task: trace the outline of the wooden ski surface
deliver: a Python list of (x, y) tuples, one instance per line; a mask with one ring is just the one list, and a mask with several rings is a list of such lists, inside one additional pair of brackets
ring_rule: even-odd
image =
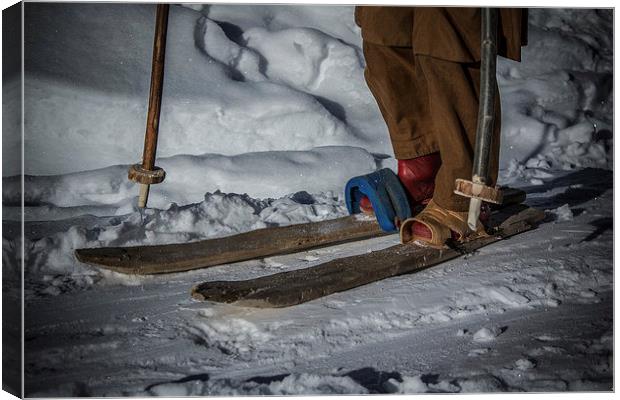
[(318, 266), (299, 270), (290, 271), (243, 281), (217, 281), (200, 283), (191, 290), (192, 297), (198, 300), (237, 304), (243, 306), (267, 308), (287, 307), (391, 277), (424, 269), (460, 256), (465, 252), (470, 252), (508, 237), (533, 229), (544, 217), (544, 212), (521, 205), (516, 205), (494, 214), (492, 223), (494, 234), (466, 242), (457, 249), (448, 248), (442, 249), (426, 248), (413, 244), (400, 244), (381, 250), (366, 254), (332, 260)]
[[(126, 274), (144, 275), (180, 272), (253, 259), (307, 250), (313, 248), (386, 235), (381, 229), (373, 216), (355, 215), (324, 221), (261, 229), (225, 237), (187, 243), (144, 246), (89, 248), (77, 249), (74, 254), (79, 261)], [(521, 203), (525, 198), (525, 192), (512, 188), (504, 188), (504, 206)]]
[(358, 215), (317, 222), (261, 229), (230, 236), (187, 243), (148, 246), (92, 248), (77, 249), (74, 254), (78, 260), (85, 263), (92, 264), (121, 273), (142, 275), (178, 272), (276, 255), (301, 251), (317, 247), (385, 235), (373, 217)]

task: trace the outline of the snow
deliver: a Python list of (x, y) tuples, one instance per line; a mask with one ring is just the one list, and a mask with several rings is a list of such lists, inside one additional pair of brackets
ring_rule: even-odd
[(280, 381), (276, 380), (270, 383), (223, 381), (208, 382), (194, 381), (189, 385), (185, 382), (156, 385), (149, 389), (148, 394), (167, 397), (180, 396), (206, 396), (210, 395), (229, 396), (242, 395), (246, 396), (267, 395), (284, 396), (288, 395), (327, 394), (366, 394), (367, 390), (348, 377), (324, 376), (305, 374), (289, 375)]
[(481, 343), (493, 341), (498, 336), (502, 333), (501, 329), (496, 327), (488, 328), (484, 327), (477, 331), (473, 335), (473, 340), (476, 342), (483, 342)]
[(524, 371), (527, 370), (531, 369), (535, 367), (535, 363), (528, 359), (520, 359), (515, 362), (515, 366), (519, 369)]
[[(193, 284), (208, 280), (239, 280), (316, 265), (338, 257), (365, 253), (397, 244), (395, 235), (166, 276), (126, 276), (79, 263), (72, 254), (76, 248), (185, 242), (225, 236), (266, 227), (318, 221), (345, 216), (343, 187), (349, 177), (396, 165), (387, 132), (377, 107), (364, 82), (360, 32), (354, 24), (352, 6), (199, 5), (171, 6), (164, 97), (157, 164), (167, 171), (166, 181), (152, 187), (147, 211), (136, 208), (137, 186), (126, 179), (128, 165), (138, 161), (142, 150), (154, 8), (145, 4), (26, 4), (26, 137), (24, 210), (20, 209), (21, 184), (16, 163), (19, 146), (17, 135), (3, 138), (3, 272), (7, 291), (19, 278), (19, 219), (25, 218), (26, 394), (30, 397), (341, 394), (447, 392), (610, 390), (612, 386), (613, 208), (613, 91), (612, 11), (581, 9), (531, 9), (530, 40), (521, 64), (500, 58), (497, 73), (503, 102), (501, 183), (525, 189), (529, 204), (547, 212), (540, 228), (416, 274), (397, 277), (286, 309), (264, 310), (193, 301), (188, 294)], [(19, 105), (5, 96), (4, 113)], [(17, 90), (14, 80), (4, 90)], [(19, 122), (8, 120), (9, 129)]]
[(572, 220), (574, 216), (568, 204), (564, 204), (564, 205), (553, 210), (550, 210), (550, 213), (555, 214), (556, 217), (558, 221), (568, 221)]
[[(236, 25), (224, 20), (218, 25), (210, 16), (223, 6), (205, 6), (201, 13), (175, 5), (170, 14), (166, 53), (166, 72), (158, 151), (159, 156), (168, 157), (179, 154), (201, 155), (208, 152), (228, 156), (252, 152), (279, 150), (309, 150), (315, 147), (333, 145), (360, 146), (373, 142), (370, 148), (379, 153), (389, 153), (389, 140), (375, 131), (385, 132), (373, 99), (369, 97), (361, 72), (363, 67), (358, 38), (355, 45), (347, 44), (310, 26), (281, 27), (276, 31), (267, 29), (259, 19), (233, 42), (221, 26), (234, 30)], [(71, 7), (48, 5), (29, 6), (29, 17), (37, 28), (26, 31), (27, 76), (25, 81), (27, 145), (26, 150), (26, 173), (48, 175), (94, 169), (138, 160), (142, 145), (148, 92), (154, 8), (147, 5), (113, 5), (82, 4)], [(19, 142), (7, 145), (4, 175), (15, 173), (14, 152)], [(265, 20), (286, 12), (290, 7), (265, 7)], [(357, 30), (350, 15), (346, 20), (346, 31)], [(320, 7), (319, 12), (330, 16), (331, 7)], [(53, 43), (63, 43), (63, 53), (58, 53)], [(347, 7), (339, 13), (352, 12)]]
[[(173, 202), (180, 206), (200, 202), (206, 192), (222, 191), (228, 193), (247, 194), (256, 198), (281, 196), (318, 187), (324, 192), (330, 191), (343, 192), (341, 182), (358, 173), (370, 173), (377, 167), (374, 157), (363, 149), (351, 147), (320, 147), (308, 151), (247, 153), (229, 157), (212, 154), (197, 156), (180, 155), (158, 159), (158, 165), (166, 170), (167, 179), (157, 186), (153, 186), (149, 198), (149, 206), (156, 208), (168, 208)], [(118, 165), (100, 169), (55, 176), (28, 176), (24, 192), (25, 201), (29, 204), (38, 205), (47, 204), (65, 208), (81, 206), (114, 206), (118, 208), (117, 213), (124, 214), (131, 211), (128, 207), (135, 202), (136, 184), (127, 179), (128, 165)], [(5, 189), (2, 196), (6, 202), (17, 203), (21, 192), (21, 183), (19, 177), (12, 177), (4, 180)], [(109, 215), (110, 209), (106, 207), (105, 214)]]

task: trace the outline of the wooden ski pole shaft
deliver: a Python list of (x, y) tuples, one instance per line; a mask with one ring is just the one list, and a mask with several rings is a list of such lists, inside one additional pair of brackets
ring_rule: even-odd
[(167, 27), (168, 22), (169, 4), (157, 4), (156, 23), (153, 50), (150, 89), (144, 147), (142, 160), (141, 164), (132, 165), (129, 170), (128, 176), (130, 180), (140, 183), (140, 190), (138, 206), (143, 209), (147, 204), (150, 185), (159, 183), (163, 181), (165, 177), (165, 171), (155, 165), (158, 134), (161, 106), (164, 74), (165, 54)]
[(468, 225), (472, 230), (476, 229), (483, 201), (500, 204), (502, 203), (502, 192), (497, 188), (488, 186), (490, 152), (493, 133), (495, 109), (497, 41), (498, 17), (498, 10), (494, 8), (483, 8), (481, 19), (481, 52), (480, 95), (476, 137), (471, 181), (457, 178), (455, 193), (470, 198), (470, 205), (468, 215)]
[[(472, 183), (486, 186), (488, 178), (489, 158), (493, 131), (496, 83), (497, 33), (497, 9), (489, 8), (482, 8), (482, 14), (481, 67), (480, 98), (477, 130), (472, 173)], [(470, 206), (468, 216), (468, 224), (471, 229), (475, 229), (479, 217), (482, 200), (473, 196), (470, 200)]]

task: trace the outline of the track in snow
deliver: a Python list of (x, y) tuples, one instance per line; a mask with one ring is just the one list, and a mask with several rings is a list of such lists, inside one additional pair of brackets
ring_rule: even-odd
[(305, 252), (173, 275), (133, 280), (110, 277), (86, 290), (71, 291), (57, 296), (33, 298), (26, 309), (26, 395), (67, 395), (297, 393), (536, 390), (598, 390), (611, 388), (612, 320), (612, 202), (611, 173), (588, 169), (556, 180), (544, 186), (528, 188), (533, 205), (556, 210), (538, 230), (518, 236), (469, 256), (411, 275), (397, 277), (287, 309), (259, 310), (191, 301), (188, 291), (193, 283), (207, 279), (239, 279), (314, 265), (340, 255), (357, 254), (393, 244), (397, 239), (392, 236)]

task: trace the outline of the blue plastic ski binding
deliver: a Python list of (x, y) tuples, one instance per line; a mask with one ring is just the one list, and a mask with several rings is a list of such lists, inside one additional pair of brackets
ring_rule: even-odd
[(383, 231), (388, 232), (394, 232), (399, 230), (396, 224), (396, 220), (403, 221), (412, 216), (412, 214), (405, 190), (394, 172), (387, 167), (369, 174), (356, 177), (349, 180), (345, 188), (345, 197), (348, 210), (350, 214), (357, 214), (361, 212), (360, 207), (360, 202), (363, 196), (368, 197), (371, 203), (378, 222)]

